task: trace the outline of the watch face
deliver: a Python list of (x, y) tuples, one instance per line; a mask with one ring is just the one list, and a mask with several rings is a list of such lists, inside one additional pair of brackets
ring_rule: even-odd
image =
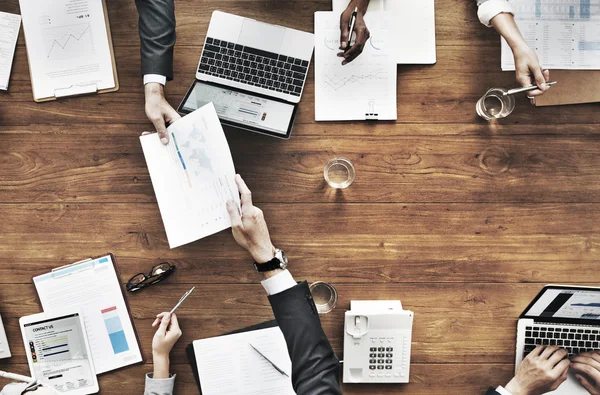
[(280, 260), (281, 264), (281, 268), (285, 269), (287, 267), (288, 263), (288, 259), (284, 251), (282, 250), (277, 249), (276, 252), (276, 257)]

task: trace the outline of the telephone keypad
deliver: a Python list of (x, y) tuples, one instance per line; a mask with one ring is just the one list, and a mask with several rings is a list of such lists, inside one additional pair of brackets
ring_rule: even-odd
[[(394, 369), (394, 347), (369, 347), (369, 370), (383, 370), (390, 371)], [(372, 342), (379, 340), (383, 342), (387, 339), (391, 343), (395, 340), (392, 338), (371, 338)], [(386, 377), (391, 377), (392, 372), (384, 374)], [(381, 377), (384, 375), (380, 373), (376, 376)], [(374, 372), (369, 376), (374, 377)]]

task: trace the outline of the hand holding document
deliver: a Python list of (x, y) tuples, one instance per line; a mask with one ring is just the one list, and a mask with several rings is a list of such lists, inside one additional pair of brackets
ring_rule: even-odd
[(342, 65), (338, 55), (340, 43), (340, 27), (339, 14), (334, 12), (315, 12), (315, 120), (320, 121), (357, 120), (397, 120), (396, 89), (397, 71), (395, 46), (393, 36), (393, 21), (391, 16), (381, 12), (369, 13), (364, 17), (372, 37), (367, 41), (362, 54), (349, 64)]
[(140, 139), (170, 246), (174, 248), (203, 238), (231, 227), (231, 223), (226, 206), (227, 200), (234, 200), (239, 207), (240, 202), (238, 190), (235, 181), (235, 169), (227, 141), (213, 104), (209, 103), (171, 125), (167, 130), (170, 138), (169, 145), (162, 145), (157, 133), (141, 136)]
[(20, 15), (18, 15), (0, 12), (0, 90), (8, 90), (10, 75), (15, 49), (20, 27), (21, 19)]

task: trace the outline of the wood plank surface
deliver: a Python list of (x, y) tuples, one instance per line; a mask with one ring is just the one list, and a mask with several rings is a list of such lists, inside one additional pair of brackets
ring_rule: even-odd
[[(321, 320), (336, 352), (343, 359), (343, 315), (352, 299), (400, 299), (415, 315), (410, 385), (343, 386), (345, 394), (482, 394), (488, 387), (506, 383), (513, 373), (516, 318), (545, 283), (598, 284), (600, 280), (600, 104), (539, 108), (531, 107), (524, 96), (518, 97), (515, 112), (505, 120), (490, 124), (479, 119), (474, 110), (475, 102), (490, 86), (516, 87), (514, 73), (500, 72), (500, 49), (498, 33), (479, 24), (474, 0), (436, 0), (437, 64), (398, 66), (398, 121), (314, 123), (314, 74), (311, 68), (291, 140), (285, 141), (226, 129), (236, 167), (252, 188), (254, 201), (264, 210), (275, 244), (287, 251), (296, 280), (330, 281), (340, 293), (338, 307)], [(140, 133), (153, 127), (144, 115), (137, 14), (133, 0), (108, 0), (108, 5), (121, 89), (110, 95), (76, 97), (41, 105), (33, 102), (24, 37), (21, 30), (8, 92), (0, 92), (0, 308), (14, 357), (0, 362), (0, 369), (28, 373), (18, 326), (19, 317), (41, 311), (30, 277), (60, 265), (110, 251), (116, 255), (124, 280), (166, 259), (179, 269), (164, 283), (128, 297), (146, 354), (151, 357), (152, 318), (157, 312), (169, 309), (192, 284), (198, 289), (178, 312), (184, 334), (172, 353), (172, 373), (177, 373), (176, 394), (195, 394), (197, 389), (183, 349), (191, 340), (216, 335), (272, 318), (270, 307), (249, 258), (227, 231), (170, 251), (138, 138)], [(167, 84), (167, 99), (176, 107), (193, 79), (212, 10), (217, 9), (312, 32), (314, 11), (330, 9), (330, 0), (175, 0), (178, 36), (175, 51), (175, 79)], [(146, 372), (152, 371), (152, 358), (144, 364), (100, 376), (101, 394), (140, 394)], [(336, 155), (350, 158), (356, 166), (357, 180), (348, 190), (335, 192), (326, 187), (322, 173), (325, 162)], [(19, 12), (18, 0), (1, 0), (0, 11)]]

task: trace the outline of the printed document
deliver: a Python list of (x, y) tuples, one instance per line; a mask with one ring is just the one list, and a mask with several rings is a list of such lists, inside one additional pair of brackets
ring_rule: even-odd
[(366, 43), (362, 54), (349, 64), (342, 66), (342, 58), (338, 57), (340, 42), (340, 34), (339, 13), (331, 12), (315, 12), (315, 120), (320, 121), (363, 120), (397, 120), (396, 92), (397, 78), (396, 49), (393, 38), (393, 16), (382, 12), (367, 13), (364, 18), (372, 36)]
[(142, 361), (142, 355), (123, 295), (112, 258), (108, 255), (100, 258), (32, 278), (45, 312), (56, 309), (81, 308), (83, 315), (84, 321), (96, 372), (99, 374), (137, 363)]
[(10, 74), (21, 22), (21, 16), (4, 12), (0, 12), (0, 90), (7, 90), (9, 84)]
[[(600, 69), (600, 0), (509, 0), (515, 11), (515, 20), (529, 46), (535, 50), (542, 66), (547, 69), (572, 69), (585, 70)], [(506, 41), (502, 38), (502, 70), (509, 71), (515, 70), (514, 60), (512, 52)]]
[(20, 0), (28, 56), (32, 81), (34, 97), (40, 99), (94, 92), (98, 90), (114, 88), (116, 85), (103, 4), (102, 0)]
[[(284, 336), (278, 327), (264, 329), (194, 341), (193, 345), (197, 361), (199, 379), (203, 395), (294, 395), (291, 379), (292, 366)], [(266, 360), (253, 349), (250, 343), (267, 358), (286, 373), (289, 377), (280, 373)]]
[(163, 145), (156, 133), (140, 137), (142, 147), (160, 210), (170, 248), (175, 248), (232, 227), (226, 205), (227, 200), (233, 200), (239, 206), (239, 195), (235, 180), (235, 169), (227, 141), (213, 103), (211, 102), (174, 123), (167, 129), (170, 141), (168, 145)]

